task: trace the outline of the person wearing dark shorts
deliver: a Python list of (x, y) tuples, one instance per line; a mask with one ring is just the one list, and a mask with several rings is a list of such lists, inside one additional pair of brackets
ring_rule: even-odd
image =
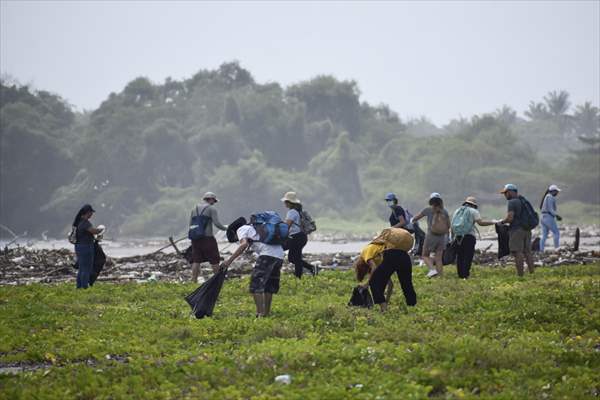
[(200, 270), (201, 263), (205, 262), (209, 262), (214, 272), (218, 270), (220, 260), (220, 256), (217, 242), (213, 234), (213, 225), (219, 229), (226, 231), (228, 227), (220, 223), (217, 210), (214, 206), (218, 201), (216, 195), (211, 192), (206, 192), (203, 197), (204, 204), (196, 206), (191, 212), (190, 221), (190, 226), (193, 218), (198, 215), (205, 216), (204, 236), (191, 241), (192, 253), (192, 281), (197, 282)]
[(509, 223), (509, 246), (511, 254), (514, 256), (517, 275), (521, 277), (524, 275), (524, 263), (527, 263), (529, 273), (534, 273), (535, 267), (531, 249), (531, 230), (523, 229), (523, 219), (525, 215), (519, 193), (516, 185), (512, 184), (506, 184), (500, 192), (506, 197), (508, 209), (506, 217), (497, 222), (501, 224)]
[(403, 250), (393, 249), (383, 251), (383, 261), (375, 270), (372, 274), (369, 284), (375, 304), (379, 304), (383, 312), (387, 309), (387, 304), (384, 292), (389, 280), (394, 273), (396, 273), (405, 298), (407, 306), (415, 306), (417, 302), (416, 294), (412, 282), (412, 263), (409, 254)]
[(253, 297), (256, 307), (256, 317), (265, 317), (270, 314), (273, 294), (278, 293), (280, 285), (280, 274), (284, 256), (284, 252), (281, 245), (267, 244), (259, 242), (260, 237), (252, 225), (244, 225), (236, 230), (236, 239), (241, 243), (230, 257), (221, 264), (221, 268), (228, 268), (232, 262), (247, 250), (250, 249), (259, 255), (252, 272), (249, 289)]

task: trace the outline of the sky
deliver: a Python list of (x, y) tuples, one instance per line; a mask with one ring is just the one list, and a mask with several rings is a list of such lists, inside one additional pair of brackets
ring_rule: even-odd
[(236, 60), (261, 83), (277, 82), (285, 86), (325, 74), (344, 80), (356, 80), (361, 90), (361, 100), (373, 104), (386, 103), (404, 119), (426, 117), (441, 126), (455, 118), (493, 111), (506, 103), (522, 114), (531, 100), (540, 101), (551, 90), (568, 90), (575, 105), (588, 101), (600, 105), (600, 1), (459, 1), (311, 2), (271, 1), (260, 2), (64, 1), (24, 1), (0, 0), (0, 72), (34, 88), (55, 92), (79, 109), (94, 109), (113, 92), (119, 92), (134, 78), (144, 76), (159, 84), (169, 77), (176, 79), (188, 78), (201, 69), (216, 69), (221, 63)]

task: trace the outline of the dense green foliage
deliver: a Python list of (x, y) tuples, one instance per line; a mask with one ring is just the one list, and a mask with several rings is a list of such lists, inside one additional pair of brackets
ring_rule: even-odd
[[(247, 292), (248, 279), (226, 281), (213, 318), (195, 320), (182, 297), (193, 289), (192, 284), (99, 284), (87, 291), (76, 291), (73, 284), (0, 287), (0, 363), (42, 364), (46, 367), (12, 376), (0, 375), (0, 398), (11, 399), (106, 399), (155, 399), (178, 398), (213, 399), (323, 399), (327, 398), (388, 399), (466, 398), (573, 399), (597, 398), (599, 392), (600, 342), (600, 265), (539, 268), (534, 275), (518, 279), (513, 269), (475, 268), (473, 279), (462, 281), (450, 273), (446, 277), (428, 281), (418, 267), (413, 273), (418, 297), (417, 307), (406, 309), (397, 288), (387, 313), (346, 307), (353, 283), (351, 272), (326, 272), (318, 277), (299, 280), (284, 274), (281, 293), (274, 298), (272, 317), (255, 320), (252, 301)], [(289, 373), (293, 380), (289, 386), (274, 383), (275, 376)]]
[(170, 234), (185, 230), (188, 213), (205, 190), (215, 191), (222, 199), (221, 207), (225, 222), (261, 209), (281, 209), (279, 199), (286, 190), (296, 190), (316, 217), (350, 218), (358, 224), (383, 217), (386, 212), (381, 199), (386, 192), (394, 190), (413, 211), (423, 206), (429, 192), (439, 191), (452, 207), (467, 195), (478, 195), (485, 204), (500, 206), (504, 200), (495, 193), (505, 182), (520, 184), (525, 194), (537, 202), (547, 185), (554, 182), (564, 187), (563, 199), (598, 205), (600, 201), (600, 154), (597, 143), (600, 132), (600, 111), (590, 103), (577, 106), (572, 112), (568, 92), (551, 92), (540, 102), (532, 102), (522, 118), (508, 106), (470, 119), (454, 120), (440, 129), (424, 118), (403, 121), (386, 105), (374, 106), (361, 101), (358, 83), (322, 76), (284, 88), (276, 83), (258, 84), (247, 70), (234, 62), (221, 65), (217, 70), (202, 70), (188, 79), (155, 84), (142, 77), (133, 80), (119, 93), (112, 93), (96, 110), (76, 114), (59, 96), (4, 82), (0, 87), (1, 195), (0, 220), (15, 231), (35, 234), (47, 230), (56, 235), (65, 230), (80, 205), (91, 201), (98, 210), (97, 220), (110, 226), (113, 234), (141, 235)]

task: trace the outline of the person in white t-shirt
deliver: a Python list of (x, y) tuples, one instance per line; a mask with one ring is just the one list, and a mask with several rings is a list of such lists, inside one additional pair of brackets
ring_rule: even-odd
[(236, 232), (238, 241), (241, 243), (231, 256), (221, 264), (221, 268), (228, 268), (235, 259), (249, 249), (258, 254), (258, 258), (252, 271), (250, 285), (250, 291), (255, 301), (257, 317), (265, 317), (269, 315), (271, 308), (272, 296), (279, 291), (280, 281), (280, 273), (284, 256), (284, 251), (281, 245), (267, 244), (259, 242), (260, 238), (258, 234), (252, 225), (242, 225)]

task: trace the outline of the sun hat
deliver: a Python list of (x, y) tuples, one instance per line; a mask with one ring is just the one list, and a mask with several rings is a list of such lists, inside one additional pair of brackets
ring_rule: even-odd
[(517, 186), (509, 183), (510, 184), (506, 184), (502, 190), (498, 193), (505, 193), (508, 191), (518, 192)]
[(210, 192), (206, 192), (203, 196), (203, 200), (212, 199), (214, 199), (216, 203), (218, 200), (215, 193), (208, 191)]
[(390, 193), (387, 193), (384, 200), (387, 201), (393, 200), (397, 200), (397, 199), (396, 195), (392, 192), (388, 192)]
[(283, 202), (287, 201), (288, 202), (296, 204), (301, 204), (301, 202), (298, 198), (296, 192), (291, 192), (291, 191), (285, 193), (283, 198), (280, 200)]
[(441, 195), (438, 193), (437, 192), (433, 192), (433, 194), (432, 192), (429, 198), (430, 200), (436, 198), (437, 198), (441, 199)]
[(478, 206), (476, 198), (472, 196), (468, 196), (465, 200), (464, 203), (467, 203), (477, 207)]
[(557, 185), (553, 184), (549, 186), (548, 190), (549, 192), (554, 191), (560, 192), (561, 190)]

